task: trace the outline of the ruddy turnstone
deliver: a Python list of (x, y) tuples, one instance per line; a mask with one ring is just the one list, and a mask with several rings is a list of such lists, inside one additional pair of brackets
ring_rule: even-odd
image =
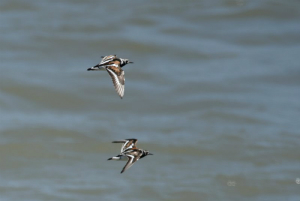
[(87, 69), (88, 71), (95, 70), (106, 70), (112, 78), (115, 89), (121, 98), (122, 99), (124, 95), (125, 87), (125, 73), (122, 69), (122, 67), (129, 63), (134, 63), (126, 59), (119, 58), (115, 55), (104, 56), (100, 63), (92, 67)]
[(121, 153), (118, 155), (114, 157), (109, 158), (108, 160), (127, 160), (127, 162), (125, 166), (123, 168), (121, 172), (122, 173), (126, 170), (130, 168), (133, 164), (141, 158), (142, 158), (148, 155), (154, 155), (146, 150), (139, 149), (134, 145), (136, 144), (138, 140), (136, 139), (125, 139), (127, 140), (115, 141), (111, 142), (114, 143), (123, 143), (122, 147), (121, 148)]

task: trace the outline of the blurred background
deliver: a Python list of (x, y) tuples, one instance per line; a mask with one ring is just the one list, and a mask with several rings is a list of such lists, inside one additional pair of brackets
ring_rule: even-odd
[[(300, 180), (300, 120), (300, 2), (296, 0), (213, 0), (133, 1), (51, 0), (39, 1), (3, 0), (0, 4), (0, 54), (1, 62), (0, 87), (0, 201), (32, 201), (133, 200), (162, 201), (199, 200), (207, 201), (224, 200), (252, 200), (293, 201), (299, 200)], [(124, 67), (126, 78), (125, 97), (121, 100), (115, 91), (110, 77), (106, 71), (87, 73), (86, 69), (100, 62), (101, 56), (115, 54), (135, 63)], [(107, 161), (107, 158), (117, 155), (121, 146), (110, 141), (137, 137), (139, 148), (146, 149), (155, 155), (145, 157), (124, 173), (119, 174), (126, 162)]]

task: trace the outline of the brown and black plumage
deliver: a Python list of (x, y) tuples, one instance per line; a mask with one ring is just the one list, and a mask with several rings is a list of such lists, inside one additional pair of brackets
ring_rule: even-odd
[(125, 73), (123, 69), (122, 71), (122, 67), (129, 63), (134, 63), (126, 59), (119, 58), (115, 55), (104, 56), (100, 63), (92, 67), (87, 69), (88, 71), (95, 70), (104, 70), (104, 69), (108, 72), (112, 79), (115, 89), (121, 98), (123, 98), (125, 90)]
[(137, 139), (127, 139), (125, 140), (117, 141), (113, 141), (113, 143), (123, 143), (122, 147), (121, 148), (121, 153), (118, 155), (114, 157), (109, 158), (108, 160), (126, 160), (127, 158), (127, 162), (126, 164), (123, 168), (121, 172), (122, 173), (126, 171), (128, 169), (137, 161), (141, 158), (142, 158), (148, 155), (154, 155), (150, 153), (147, 150), (139, 149), (135, 146), (137, 142)]

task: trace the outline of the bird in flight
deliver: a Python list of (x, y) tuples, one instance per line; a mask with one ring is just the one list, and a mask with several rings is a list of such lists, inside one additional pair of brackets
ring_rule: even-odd
[(149, 151), (141, 149), (139, 149), (135, 146), (138, 140), (136, 139), (125, 139), (127, 140), (115, 141), (111, 142), (114, 143), (123, 143), (122, 147), (121, 148), (121, 153), (118, 155), (114, 157), (109, 158), (108, 160), (127, 160), (127, 162), (125, 166), (123, 168), (121, 172), (122, 173), (131, 167), (135, 162), (144, 157), (148, 155), (154, 155), (151, 153), (149, 153)]
[(116, 91), (121, 98), (122, 99), (124, 95), (125, 89), (125, 73), (123, 69), (122, 69), (126, 64), (133, 63), (127, 59), (119, 58), (115, 55), (110, 55), (108, 56), (102, 57), (102, 59), (99, 64), (87, 69), (89, 71), (102, 70), (106, 70), (109, 74), (111, 77)]

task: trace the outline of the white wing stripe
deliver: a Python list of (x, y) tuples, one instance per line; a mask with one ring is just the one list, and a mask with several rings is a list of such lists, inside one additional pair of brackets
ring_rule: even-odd
[[(115, 73), (115, 72), (108, 68), (106, 68), (106, 69), (111, 76), (113, 80), (115, 88), (119, 95), (122, 97), (124, 96), (124, 85), (120, 83), (120, 81), (118, 77)], [(123, 70), (122, 75), (124, 75), (124, 71)]]
[(107, 71), (109, 71), (113, 77), (114, 81), (116, 82), (118, 86), (121, 85), (121, 84), (117, 76), (113, 71), (108, 68), (107, 67)]
[(110, 56), (105, 56), (100, 63), (100, 65), (107, 63), (111, 61), (115, 58), (115, 55), (108, 55)]

